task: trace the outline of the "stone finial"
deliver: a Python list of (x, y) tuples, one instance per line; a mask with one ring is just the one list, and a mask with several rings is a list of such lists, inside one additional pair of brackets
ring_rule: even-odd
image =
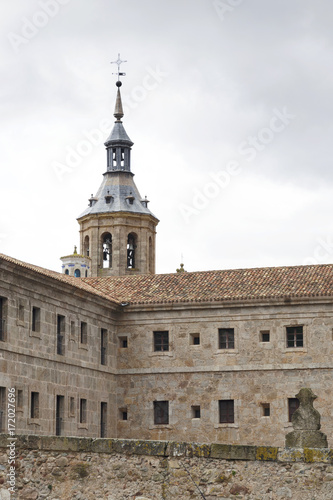
[(295, 411), (292, 417), (292, 424), (295, 430), (319, 430), (321, 426), (320, 421), (320, 415), (318, 411), (313, 407), (313, 402), (317, 397), (310, 388), (302, 388), (299, 392), (295, 397), (299, 400), (300, 404), (299, 408)]
[(300, 406), (294, 413), (292, 417), (292, 424), (294, 428), (294, 431), (286, 435), (286, 447), (295, 448), (302, 448), (306, 447), (313, 448), (328, 448), (327, 436), (319, 430), (321, 426), (320, 421), (320, 414), (313, 406), (313, 402), (317, 397), (310, 388), (302, 388), (295, 397), (299, 400)]
[(122, 104), (121, 96), (120, 91), (118, 86), (116, 101), (114, 113), (114, 116), (117, 120), (117, 122), (121, 121), (121, 117), (122, 119), (124, 115)]

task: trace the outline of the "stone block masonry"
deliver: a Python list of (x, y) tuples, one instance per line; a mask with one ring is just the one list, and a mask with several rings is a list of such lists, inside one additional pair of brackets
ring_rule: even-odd
[(17, 490), (16, 496), (9, 497), (6, 486), (7, 447), (7, 435), (0, 435), (0, 499), (38, 500), (42, 499), (59, 500), (123, 500), (127, 499), (146, 500), (176, 500), (204, 499), (208, 500), (227, 499), (276, 500), (292, 499), (297, 500), (331, 500), (333, 496), (333, 449), (287, 449), (266, 447), (214, 444), (184, 443), (180, 442), (56, 437), (52, 436), (17, 436), (16, 486)]

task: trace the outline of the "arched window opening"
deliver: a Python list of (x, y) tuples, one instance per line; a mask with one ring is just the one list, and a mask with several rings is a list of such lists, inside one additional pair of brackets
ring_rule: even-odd
[(67, 275), (69, 275), (69, 271), (67, 268), (65, 271), (66, 276)]
[(81, 277), (81, 271), (79, 269), (75, 269), (74, 273), (74, 277)]
[(112, 169), (116, 169), (117, 165), (116, 152), (116, 148), (113, 148), (112, 151)]
[(131, 269), (135, 268), (135, 260), (136, 246), (137, 248), (136, 241), (136, 236), (133, 232), (128, 235), (127, 246), (127, 268)]
[(112, 266), (112, 235), (109, 233), (105, 233), (102, 237), (102, 245), (103, 243), (102, 250), (102, 254), (103, 268), (111, 268)]
[(89, 236), (86, 236), (84, 242), (84, 255), (88, 257), (89, 257), (90, 250), (89, 249)]
[(125, 164), (125, 152), (124, 148), (121, 148), (121, 169), (124, 170)]
[(149, 237), (149, 272), (152, 273), (154, 272), (153, 252), (153, 246), (152, 239), (153, 238)]

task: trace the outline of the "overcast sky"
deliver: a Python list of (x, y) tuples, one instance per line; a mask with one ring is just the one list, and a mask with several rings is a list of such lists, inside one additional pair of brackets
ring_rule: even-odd
[(106, 155), (103, 143), (112, 127), (116, 91), (113, 61), (121, 54), (125, 75), (122, 89), (125, 111), (124, 126), (133, 143), (132, 170), (141, 195), (149, 197), (151, 210), (160, 220), (157, 237), (157, 273), (175, 272), (183, 255), (187, 271), (333, 262), (333, 177), (332, 172), (333, 0), (159, 0), (0, 0), (1, 52), (1, 184), (0, 252), (40, 266), (61, 271), (60, 256), (69, 254), (79, 242), (77, 218), (86, 207), (91, 193), (96, 194), (106, 167)]

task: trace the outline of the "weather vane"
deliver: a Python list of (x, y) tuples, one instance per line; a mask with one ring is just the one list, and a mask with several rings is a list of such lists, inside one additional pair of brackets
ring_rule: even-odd
[(120, 54), (118, 54), (118, 59), (116, 61), (112, 61), (111, 64), (117, 64), (118, 66), (118, 72), (116, 73), (111, 73), (118, 76), (118, 81), (120, 80), (120, 76), (126, 76), (126, 73), (122, 72), (120, 72), (120, 68), (121, 64), (127, 62), (127, 60), (121, 60), (120, 58)]

